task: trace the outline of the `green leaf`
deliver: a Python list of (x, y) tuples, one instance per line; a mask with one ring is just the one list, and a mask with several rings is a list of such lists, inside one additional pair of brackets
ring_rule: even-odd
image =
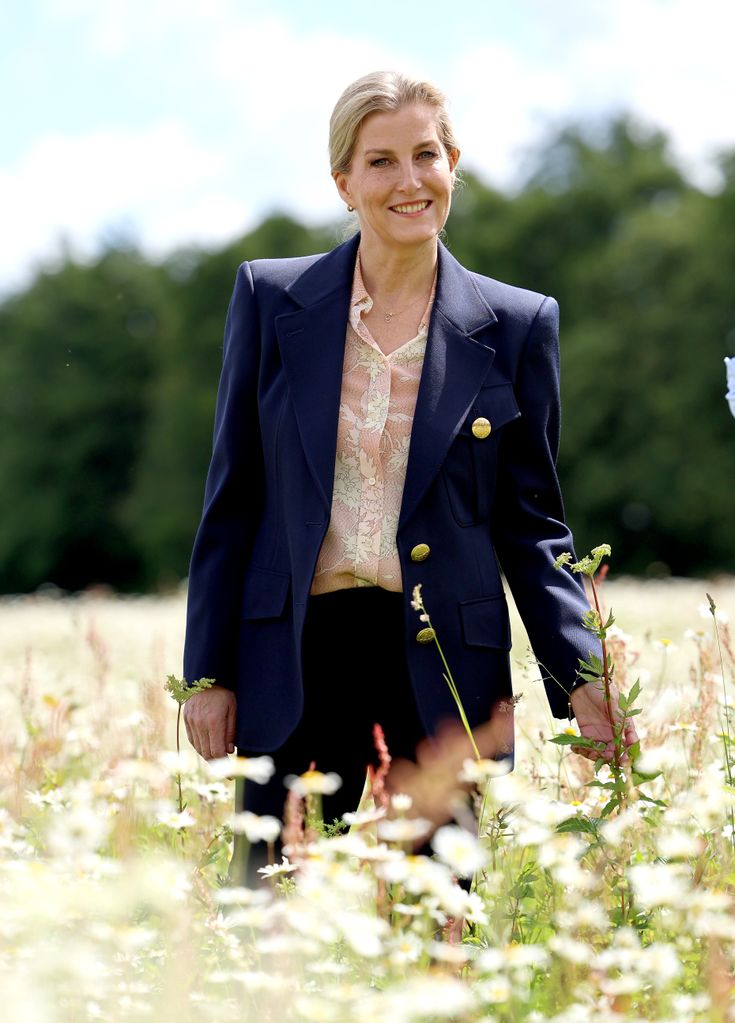
[(571, 817), (564, 820), (557, 824), (556, 829), (556, 833), (585, 833), (596, 834), (597, 828), (595, 823), (590, 819), (581, 815)]
[(170, 673), (167, 677), (167, 681), (164, 685), (164, 689), (170, 694), (175, 701), (181, 705), (196, 693), (208, 688), (215, 684), (215, 679), (201, 678), (188, 684), (185, 678), (179, 679)]
[(612, 797), (609, 801), (602, 809), (600, 813), (600, 817), (603, 818), (607, 816), (619, 805), (619, 799), (616, 797)]
[(590, 682), (594, 682), (599, 681), (600, 677), (599, 675), (580, 671), (578, 673), (578, 677)]
[(595, 632), (599, 631), (601, 624), (600, 616), (596, 610), (592, 609), (584, 613), (582, 617), (582, 624), (588, 629)]
[(596, 748), (601, 742), (604, 747), (604, 743), (600, 740), (594, 740), (574, 734), (561, 733), (551, 738), (550, 741), (563, 746), (569, 746), (573, 745), (585, 748)]
[(638, 785), (653, 780), (658, 777), (663, 773), (659, 770), (648, 773), (644, 773), (637, 770), (636, 767), (635, 761), (633, 758), (632, 775), (633, 784)]
[(603, 674), (603, 668), (602, 661), (595, 655), (590, 655), (590, 662), (586, 661), (582, 658), (579, 658), (580, 669), (593, 673), (598, 677)]
[(649, 796), (644, 793), (638, 792), (638, 798), (643, 801), (647, 802), (663, 808), (665, 808), (669, 805), (666, 802)]

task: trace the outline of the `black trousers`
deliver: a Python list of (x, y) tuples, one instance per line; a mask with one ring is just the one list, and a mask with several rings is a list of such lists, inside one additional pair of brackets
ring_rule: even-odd
[[(365, 783), (367, 764), (379, 765), (373, 739), (373, 723), (381, 724), (391, 757), (415, 760), (416, 747), (426, 734), (418, 712), (405, 658), (403, 595), (375, 587), (358, 587), (310, 597), (304, 629), (303, 648), (304, 713), (296, 729), (281, 747), (270, 752), (277, 770), (265, 786), (248, 780), (238, 791), (238, 809), (260, 815), (269, 814), (283, 820), (286, 795), (285, 775), (305, 773), (313, 760), (318, 771), (338, 773), (343, 783), (336, 793), (322, 796), (323, 819), (328, 822), (356, 809)], [(238, 835), (230, 872), (232, 882), (258, 888), (264, 879), (256, 871), (267, 862), (267, 846), (263, 841), (250, 845), (245, 876), (232, 876), (241, 872), (242, 855), (237, 843), (246, 841)], [(259, 756), (262, 752), (237, 749), (240, 756)], [(425, 854), (432, 852), (428, 844), (416, 851)], [(275, 846), (277, 862), (281, 855), (280, 841)]]

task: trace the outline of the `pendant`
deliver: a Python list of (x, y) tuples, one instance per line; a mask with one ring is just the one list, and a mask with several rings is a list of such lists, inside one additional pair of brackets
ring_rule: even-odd
[(393, 314), (391, 313), (386, 313), (385, 312), (384, 317), (386, 323), (390, 323), (392, 319)]

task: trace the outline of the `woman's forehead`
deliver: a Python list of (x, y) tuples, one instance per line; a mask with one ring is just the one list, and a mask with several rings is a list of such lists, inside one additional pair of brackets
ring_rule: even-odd
[(419, 142), (438, 140), (438, 133), (435, 108), (425, 104), (413, 104), (391, 111), (376, 111), (366, 116), (361, 125), (358, 141), (363, 150), (394, 148), (397, 144), (413, 145)]

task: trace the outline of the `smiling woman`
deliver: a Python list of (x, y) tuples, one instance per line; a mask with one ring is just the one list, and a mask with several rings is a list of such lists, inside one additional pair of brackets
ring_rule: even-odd
[[(277, 769), (267, 785), (246, 786), (240, 810), (279, 816), (283, 811), (286, 777), (304, 773), (311, 765), (340, 774), (342, 787), (322, 799), (325, 820), (356, 808), (369, 764), (377, 762), (372, 727), (381, 724), (392, 756), (413, 759), (420, 739), (434, 736), (458, 714), (433, 643), (411, 608), (412, 590), (421, 583), (471, 726), (480, 726), (501, 707), (511, 724), (508, 742), (487, 753), (513, 764), (508, 612), (500, 571), (502, 565), (542, 669), (551, 710), (560, 718), (584, 706), (582, 729), (611, 730), (602, 694), (589, 685), (573, 689), (579, 660), (601, 652), (580, 621), (589, 606), (579, 580), (553, 568), (560, 553), (573, 550), (554, 468), (559, 440), (557, 305), (553, 299), (467, 271), (438, 239), (449, 213), (459, 153), (441, 92), (433, 85), (382, 71), (353, 82), (338, 101), (330, 122), (330, 167), (340, 198), (358, 214), (359, 233), (326, 255), (247, 262), (239, 267), (225, 327), (224, 358), (216, 409), (213, 452), (190, 569), (184, 671), (186, 679), (214, 678), (217, 684), (186, 701), (185, 718), (189, 739), (204, 758), (270, 753)], [(248, 883), (257, 883), (258, 851), (248, 857)]]

